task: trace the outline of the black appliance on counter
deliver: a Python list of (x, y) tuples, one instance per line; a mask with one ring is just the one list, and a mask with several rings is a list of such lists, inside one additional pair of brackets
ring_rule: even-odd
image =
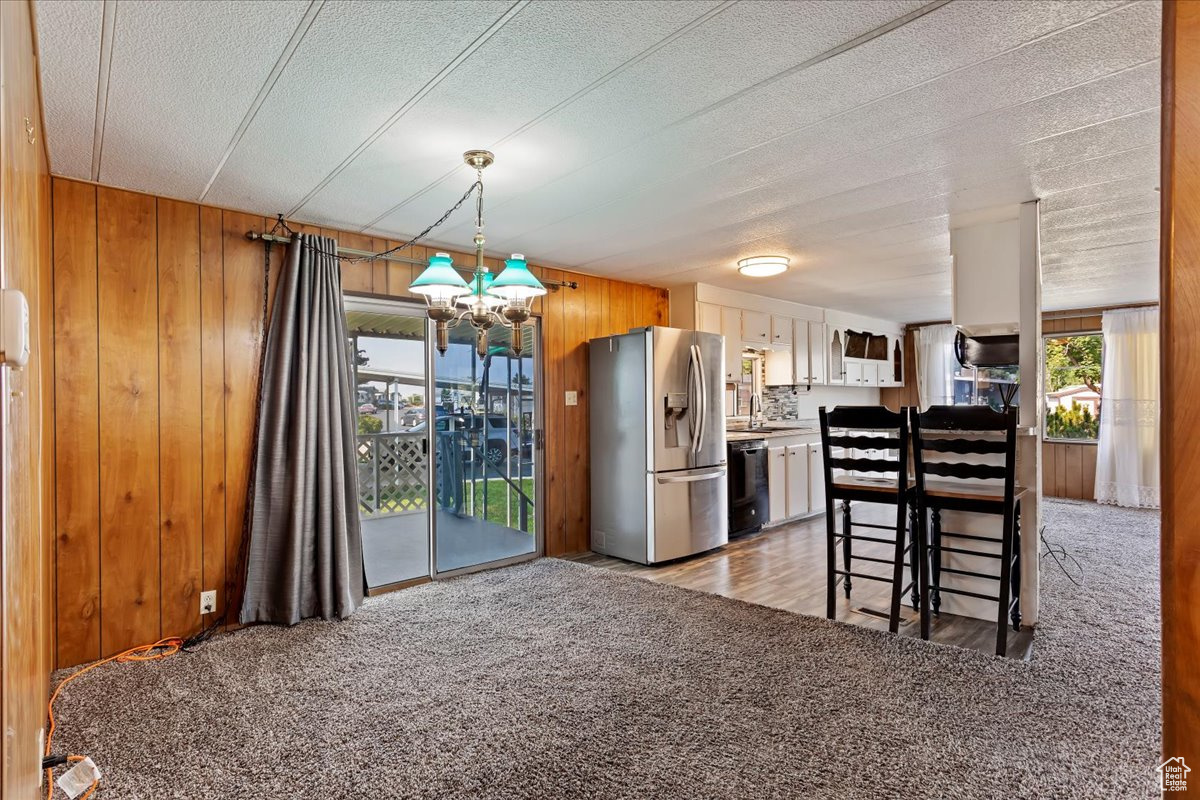
[(728, 445), (729, 538), (759, 531), (767, 520), (769, 511), (767, 446), (764, 439), (741, 441), (730, 441)]

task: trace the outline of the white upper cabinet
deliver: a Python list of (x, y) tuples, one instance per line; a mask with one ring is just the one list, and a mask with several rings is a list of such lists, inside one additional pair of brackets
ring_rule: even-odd
[(793, 320), (791, 317), (771, 315), (771, 343), (776, 346), (786, 346), (790, 347), (793, 343)]
[(738, 309), (723, 307), (721, 311), (721, 331), (725, 339), (725, 356), (726, 382), (733, 382), (740, 381), (742, 360), (741, 355), (743, 345), (741, 340), (742, 320), (742, 312)]
[(792, 353), (790, 350), (776, 349), (765, 352), (765, 385), (770, 386), (790, 386), (803, 382), (803, 377), (798, 375), (795, 371)]
[(701, 331), (721, 335), (725, 334), (722, 319), (723, 310), (721, 306), (709, 303), (697, 303), (697, 329)]
[(809, 338), (809, 322), (804, 320), (793, 320), (793, 345), (792, 349), (793, 369), (797, 384), (808, 384), (812, 382), (811, 361)]
[(742, 322), (742, 338), (744, 342), (751, 345), (764, 346), (770, 344), (771, 315), (761, 312), (745, 310), (741, 312)]
[(844, 380), (846, 386), (864, 386), (863, 363), (859, 361), (845, 361), (844, 366)]
[[(827, 364), (828, 354), (825, 339), (826, 324), (822, 322), (808, 321), (807, 326), (810, 382), (815, 385), (824, 385), (827, 381)], [(804, 323), (797, 322), (797, 332)]]

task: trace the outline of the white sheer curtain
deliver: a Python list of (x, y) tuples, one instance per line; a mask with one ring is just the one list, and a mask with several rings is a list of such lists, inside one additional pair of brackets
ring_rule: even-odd
[(1131, 507), (1160, 508), (1159, 439), (1159, 313), (1157, 309), (1132, 309), (1104, 312), (1102, 323), (1104, 349), (1101, 394), (1099, 448), (1096, 472), (1095, 497), (1098, 502)]
[(951, 405), (954, 401), (953, 377), (956, 365), (953, 349), (953, 344), (957, 330), (954, 325), (942, 324), (926, 326), (916, 329), (915, 336), (916, 369), (919, 405), (922, 411), (933, 405)]

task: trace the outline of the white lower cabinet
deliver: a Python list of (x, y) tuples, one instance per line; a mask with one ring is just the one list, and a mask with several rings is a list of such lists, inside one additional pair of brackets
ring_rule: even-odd
[(770, 446), (768, 450), (768, 481), (769, 503), (769, 521), (776, 522), (787, 518), (787, 448), (783, 446)]
[[(813, 444), (813, 435), (775, 437), (768, 439), (768, 466), (769, 522), (773, 523), (802, 517), (823, 509), (823, 500), (814, 505), (813, 498), (823, 498), (824, 494), (818, 459), (818, 473), (814, 478), (812, 464), (814, 447), (819, 460), (820, 443)], [(818, 488), (814, 493), (814, 479)]]
[(815, 512), (822, 512), (826, 510), (826, 500), (823, 465), (823, 456), (820, 442), (808, 444), (808, 468), (810, 509)]
[(809, 485), (808, 446), (804, 444), (794, 444), (786, 447), (787, 458), (786, 503), (788, 517), (793, 517), (805, 515), (809, 512)]

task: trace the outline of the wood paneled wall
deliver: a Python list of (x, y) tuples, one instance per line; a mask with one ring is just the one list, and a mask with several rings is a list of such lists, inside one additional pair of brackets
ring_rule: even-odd
[(1044, 496), (1091, 500), (1096, 497), (1094, 492), (1098, 446), (1095, 442), (1073, 443), (1057, 441), (1042, 441), (1042, 490)]
[(50, 333), (50, 184), (42, 133), (32, 10), (27, 2), (0, 2), (0, 170), (0, 285), (24, 292), (31, 312), (30, 361), (24, 368), (0, 367), (0, 400), (3, 404), (1, 431), (0, 494), (3, 504), (0, 606), (0, 720), (2, 737), (0, 765), (0, 795), (6, 798), (31, 798), (37, 795), (40, 776), (40, 736), (43, 729), (53, 632), (51, 600), (51, 509), (46, 502), (47, 471), (54, 467), (48, 455), (52, 406), (47, 387), (53, 366), (48, 345)]
[(1196, 415), (1194, 399), (1200, 387), (1200, 3), (1168, 2), (1164, 4), (1163, 59), (1163, 108), (1161, 199), (1161, 243), (1162, 417), (1162, 556), (1163, 758), (1183, 757), (1195, 772), (1200, 759), (1200, 657), (1200, 517), (1200, 416)]
[[(55, 178), (54, 197), (56, 412), (57, 606), (59, 667), (85, 662), (164, 635), (187, 635), (208, 622), (199, 616), (199, 591), (218, 589), (218, 615), (240, 603), (237, 569), (252, 441), (263, 316), (264, 245), (246, 240), (246, 232), (270, 229), (273, 219)], [(667, 322), (669, 301), (665, 290), (534, 266), (544, 278), (579, 281), (580, 289), (551, 291), (536, 310), (542, 318), (546, 492), (543, 521), (546, 553), (556, 555), (587, 550), (589, 513), (587, 339), (639, 326)], [(422, 267), (384, 261), (344, 265), (343, 288), (351, 293), (412, 299), (407, 287)], [(378, 252), (397, 242), (293, 223), (294, 229), (334, 236), (343, 246)], [(272, 292), (284, 248), (273, 246), (269, 272)], [(578, 406), (565, 406), (567, 390), (579, 392)], [(412, 257), (425, 259), (426, 248), (416, 247)], [(453, 253), (461, 263), (470, 263), (468, 254)]]

